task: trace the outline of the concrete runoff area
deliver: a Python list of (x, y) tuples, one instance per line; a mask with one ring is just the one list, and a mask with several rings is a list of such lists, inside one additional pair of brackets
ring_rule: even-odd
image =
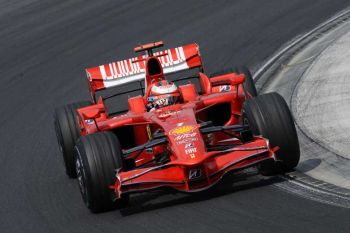
[(300, 126), (304, 128), (308, 132), (310, 137), (315, 138), (326, 146), (331, 150), (344, 157), (350, 159), (350, 32), (348, 32), (320, 54), (298, 84), (298, 88), (294, 96), (295, 106), (295, 114), (298, 120)]
[[(334, 42), (320, 54), (301, 79), (293, 96), (294, 109), (294, 115), (299, 126), (314, 140), (332, 152), (346, 159), (350, 159), (350, 63), (350, 31)], [(319, 178), (330, 181), (344, 187), (350, 188), (350, 166), (346, 166), (342, 175), (333, 181), (335, 177), (322, 173), (309, 171), (310, 174), (316, 174)], [(339, 162), (345, 162), (340, 157)], [(350, 161), (345, 164), (350, 165)]]
[(263, 88), (262, 92), (267, 92), (276, 91), (283, 95), (290, 105), (296, 123), (298, 127), (301, 150), (301, 160), (297, 170), (316, 179), (348, 189), (350, 188), (350, 130), (350, 64), (350, 23), (347, 23), (327, 33), (304, 48), (285, 64), (282, 64), (282, 68), (274, 78)]

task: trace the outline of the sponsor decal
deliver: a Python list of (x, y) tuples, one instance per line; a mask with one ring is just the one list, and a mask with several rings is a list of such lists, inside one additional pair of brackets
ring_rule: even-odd
[(94, 120), (92, 119), (87, 119), (86, 121), (85, 119), (85, 123), (88, 125), (94, 124)]
[(197, 148), (188, 148), (190, 149), (185, 149), (185, 153), (186, 155), (191, 154), (193, 154), (197, 152)]
[(197, 138), (185, 138), (185, 139), (175, 142), (179, 145), (186, 143), (192, 142), (197, 140)]
[(175, 137), (175, 141), (178, 141), (189, 138), (193, 138), (196, 137), (197, 133), (184, 133), (186, 134), (179, 135)]
[(187, 125), (183, 126), (180, 126), (173, 129), (168, 133), (171, 135), (173, 135), (177, 136), (185, 134), (192, 133), (196, 128), (195, 126), (191, 125)]
[(226, 92), (231, 91), (231, 85), (223, 85), (219, 87), (219, 91), (222, 92)]
[(189, 180), (197, 179), (201, 177), (202, 175), (202, 173), (201, 169), (193, 169), (189, 171)]
[[(165, 118), (176, 114), (181, 111), (169, 111), (171, 110), (163, 112), (158, 115), (160, 118)], [(177, 126), (179, 126), (178, 124)]]
[(191, 143), (187, 143), (185, 146), (185, 149), (193, 148), (194, 147), (194, 143), (192, 141)]

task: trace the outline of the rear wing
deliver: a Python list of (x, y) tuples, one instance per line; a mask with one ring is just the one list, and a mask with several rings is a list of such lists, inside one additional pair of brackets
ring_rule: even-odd
[[(97, 91), (135, 81), (144, 80), (146, 75), (145, 62), (147, 55), (140, 56), (99, 66), (86, 69), (87, 76), (92, 96)], [(157, 52), (152, 55), (158, 58), (163, 68), (163, 73), (168, 74), (195, 68), (203, 68), (198, 45), (194, 43)]]

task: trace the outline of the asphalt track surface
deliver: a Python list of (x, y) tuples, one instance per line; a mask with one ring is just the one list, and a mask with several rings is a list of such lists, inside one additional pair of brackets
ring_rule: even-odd
[(254, 70), (280, 47), (296, 36), (309, 30), (349, 5), (348, 0), (300, 0), (236, 1), (66, 1), (59, 0), (41, 1), (34, 0), (10, 1), (0, 0), (0, 73), (1, 77), (0, 96), (1, 101), (0, 130), (0, 232), (36, 232), (249, 232), (350, 232), (350, 210), (309, 200), (282, 190), (273, 184), (287, 182), (278, 178), (263, 179), (255, 177), (236, 183), (229, 179), (210, 191), (196, 195), (178, 193), (156, 192), (135, 196), (127, 209), (97, 215), (91, 214), (82, 203), (76, 182), (66, 177), (56, 142), (52, 121), (53, 107), (88, 98), (83, 68), (134, 55), (131, 50), (135, 44), (162, 39), (170, 47), (196, 41), (201, 47), (201, 51), (208, 73), (239, 64), (246, 64)]

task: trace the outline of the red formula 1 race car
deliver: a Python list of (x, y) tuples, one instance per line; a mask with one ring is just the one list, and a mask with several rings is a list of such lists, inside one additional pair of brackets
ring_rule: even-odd
[[(164, 187), (169, 187), (186, 192), (195, 192), (207, 189), (217, 183), (225, 174), (256, 165), (262, 174), (267, 175), (288, 171), (297, 166), (299, 159), (299, 144), (293, 120), (288, 107), (283, 98), (275, 92), (258, 96), (250, 72), (244, 66), (225, 73), (220, 72), (208, 77), (204, 72), (198, 45), (192, 44), (153, 53), (154, 48), (162, 46), (162, 41), (137, 47), (134, 51), (144, 53), (134, 58), (86, 69), (92, 102), (78, 102), (55, 110), (55, 127), (59, 145), (63, 154), (67, 175), (72, 178), (77, 177), (84, 202), (92, 212), (100, 212), (123, 206), (127, 203), (129, 194)], [(192, 71), (190, 76), (184, 74)]]

